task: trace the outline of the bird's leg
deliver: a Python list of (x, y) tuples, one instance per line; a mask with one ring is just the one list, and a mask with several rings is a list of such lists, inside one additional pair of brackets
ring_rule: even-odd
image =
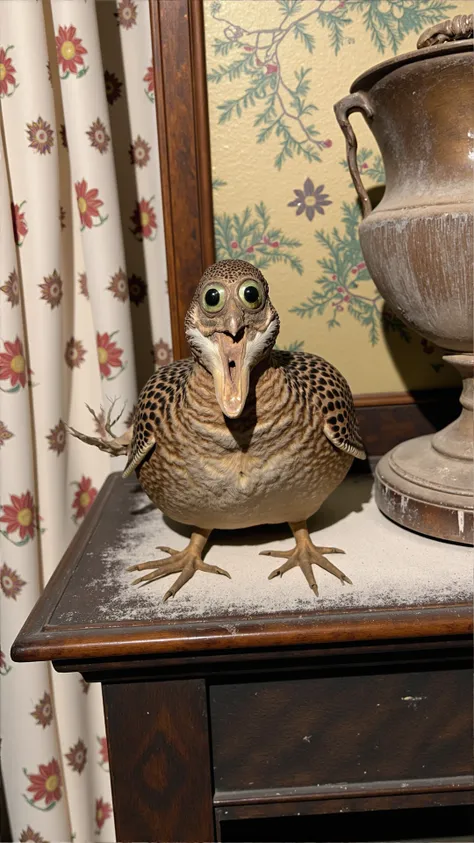
[(311, 589), (318, 597), (318, 587), (314, 577), (312, 566), (317, 565), (337, 577), (342, 584), (346, 583), (352, 584), (351, 580), (338, 568), (325, 558), (324, 553), (345, 553), (341, 549), (333, 547), (316, 547), (309, 536), (306, 521), (296, 523), (289, 523), (296, 541), (296, 547), (290, 551), (275, 551), (271, 550), (260, 552), (264, 555), (287, 559), (287, 561), (269, 575), (269, 579), (282, 575), (293, 567), (300, 567)]
[(180, 551), (164, 546), (159, 546), (157, 549), (169, 554), (169, 558), (140, 563), (129, 567), (129, 571), (139, 571), (151, 569), (151, 572), (135, 580), (132, 584), (146, 584), (172, 574), (180, 572), (180, 575), (164, 595), (164, 602), (175, 595), (198, 570), (210, 573), (220, 574), (230, 578), (230, 574), (219, 567), (207, 564), (202, 559), (202, 553), (212, 530), (206, 530), (197, 528), (193, 530), (189, 544), (184, 550)]

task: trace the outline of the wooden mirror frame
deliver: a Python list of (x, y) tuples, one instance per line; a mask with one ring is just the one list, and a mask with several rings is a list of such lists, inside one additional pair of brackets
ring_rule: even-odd
[(155, 78), (155, 98), (160, 159), (163, 209), (173, 347), (174, 357), (178, 359), (189, 354), (184, 332), (184, 318), (196, 285), (204, 271), (215, 259), (212, 189), (203, 7), (201, 0), (150, 0), (152, 47)]
[[(152, 47), (155, 78), (156, 104), (169, 295), (174, 358), (179, 359), (189, 354), (184, 332), (184, 318), (196, 285), (206, 267), (215, 262), (211, 159), (206, 70), (203, 0), (149, 0), (151, 20)], [(377, 458), (402, 441), (438, 430), (457, 417), (459, 389), (453, 388), (410, 392), (355, 395), (355, 402), (363, 436), (369, 456)]]

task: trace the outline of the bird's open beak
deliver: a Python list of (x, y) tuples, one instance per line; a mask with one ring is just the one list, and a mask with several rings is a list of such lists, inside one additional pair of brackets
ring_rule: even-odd
[(224, 415), (230, 418), (236, 418), (240, 416), (244, 408), (249, 388), (249, 367), (245, 360), (245, 355), (247, 344), (246, 329), (242, 326), (235, 334), (219, 332), (215, 334), (220, 360), (220, 365), (214, 367), (213, 375), (216, 397), (219, 405)]

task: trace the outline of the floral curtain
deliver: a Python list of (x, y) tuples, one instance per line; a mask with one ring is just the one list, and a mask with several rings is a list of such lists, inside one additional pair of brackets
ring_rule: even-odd
[[(90, 433), (102, 432), (113, 397), (127, 406), (115, 429), (119, 433), (127, 426), (138, 390), (154, 367), (171, 361), (169, 308), (167, 294), (148, 0), (3, 0), (0, 19), (0, 97), (1, 113), (0, 186), (0, 526), (2, 553), (0, 564), (1, 642), (0, 662), (2, 769), (13, 839), (26, 841), (115, 840), (106, 743), (100, 688), (74, 675), (58, 675), (45, 664), (12, 664), (9, 654), (12, 642), (90, 507), (108, 473), (122, 466), (66, 435), (66, 423)], [(98, 409), (94, 419), (85, 405)]]

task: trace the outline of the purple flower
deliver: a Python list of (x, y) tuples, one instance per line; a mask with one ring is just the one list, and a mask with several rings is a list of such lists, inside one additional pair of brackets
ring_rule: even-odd
[(316, 212), (322, 215), (325, 214), (324, 207), (333, 203), (328, 198), (328, 194), (324, 194), (324, 185), (320, 185), (315, 188), (312, 180), (309, 177), (305, 180), (303, 190), (295, 189), (294, 192), (296, 198), (292, 201), (288, 203), (288, 207), (297, 207), (296, 213), (297, 217), (305, 212), (308, 220), (312, 221)]

